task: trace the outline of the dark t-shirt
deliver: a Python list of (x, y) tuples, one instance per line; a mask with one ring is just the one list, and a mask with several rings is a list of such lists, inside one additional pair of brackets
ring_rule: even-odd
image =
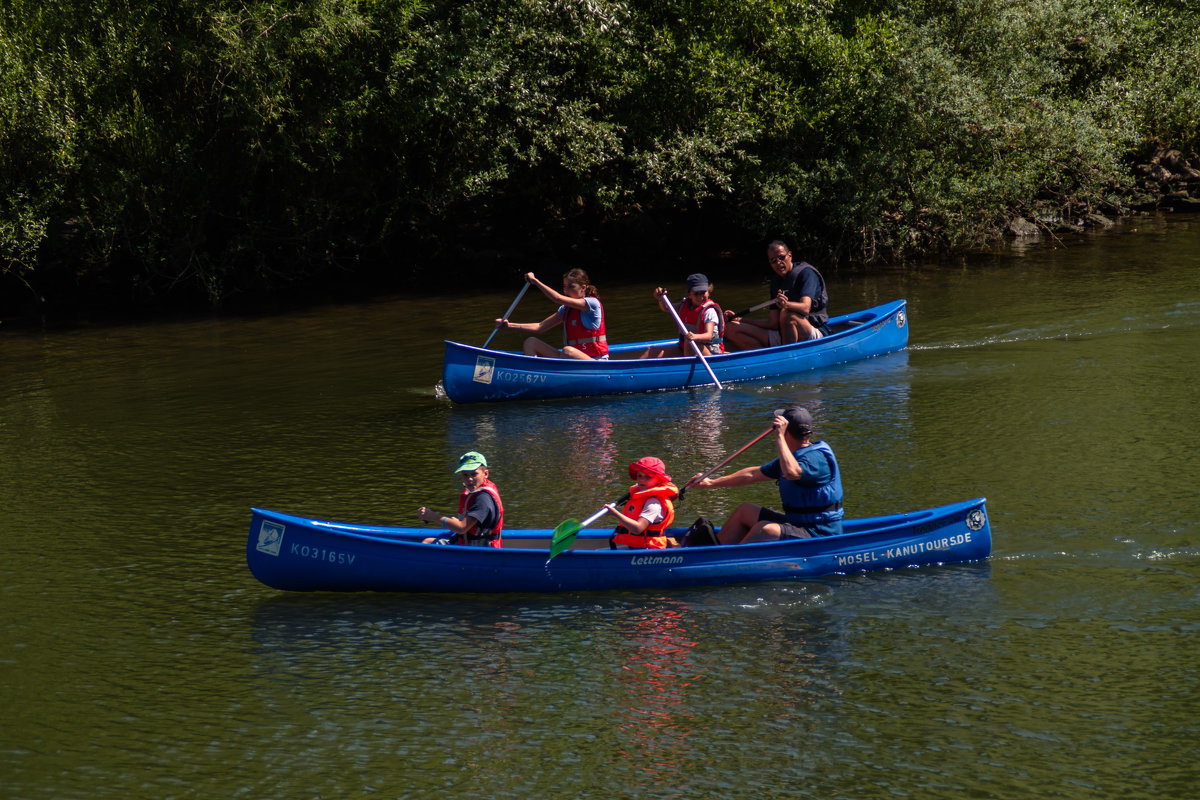
[(827, 303), (822, 302), (823, 279), (812, 265), (802, 261), (798, 264), (794, 264), (792, 270), (785, 276), (772, 275), (770, 286), (770, 297), (775, 297), (781, 289), (786, 292), (789, 300), (795, 302), (806, 296), (811, 298), (810, 318), (814, 325), (823, 325), (827, 320), (826, 307)]
[(499, 520), (499, 509), (493, 496), (487, 491), (479, 491), (471, 496), (469, 504), (464, 517), (474, 519), (478, 524), (477, 532), (481, 529), (485, 531), (494, 528)]

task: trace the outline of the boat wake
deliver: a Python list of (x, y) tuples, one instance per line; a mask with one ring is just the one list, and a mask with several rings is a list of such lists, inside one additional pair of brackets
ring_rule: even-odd
[(1083, 319), (1066, 320), (1040, 328), (1019, 328), (967, 341), (910, 343), (907, 349), (911, 351), (929, 351), (984, 348), (991, 346), (1046, 341), (1079, 341), (1093, 338), (1172, 329), (1187, 328), (1200, 325), (1200, 302), (1179, 302), (1171, 309), (1150, 314), (1126, 316), (1118, 319), (1106, 317), (1093, 320)]

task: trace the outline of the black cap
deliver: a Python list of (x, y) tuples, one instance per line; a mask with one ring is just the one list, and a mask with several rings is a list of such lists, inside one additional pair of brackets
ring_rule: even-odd
[(702, 291), (707, 291), (710, 287), (708, 278), (703, 273), (695, 273), (688, 276), (686, 280), (689, 292)]
[(799, 406), (776, 409), (773, 415), (785, 418), (788, 422), (788, 431), (795, 439), (801, 439), (813, 431), (813, 419), (809, 411)]

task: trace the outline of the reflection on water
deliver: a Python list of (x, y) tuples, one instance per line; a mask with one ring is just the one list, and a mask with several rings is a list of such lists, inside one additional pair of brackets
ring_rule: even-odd
[(618, 717), (615, 721), (618, 743), (615, 756), (628, 762), (631, 774), (643, 773), (646, 779), (677, 785), (684, 774), (688, 755), (687, 742), (696, 726), (694, 715), (688, 709), (685, 697), (697, 667), (690, 657), (690, 650), (696, 646), (684, 626), (687, 610), (685, 605), (663, 601), (642, 609), (629, 609), (620, 621), (619, 628), (624, 638), (618, 675), (621, 688)]
[[(879, 273), (826, 273), (841, 309), (908, 298), (913, 340), (908, 351), (775, 381), (649, 395), (460, 407), (434, 395), (445, 336), (482, 342), (490, 331), (441, 298), (396, 298), (275, 318), (196, 320), (174, 324), (0, 337), (0, 672), (8, 723), (0, 734), (0, 784), (11, 798), (107, 797), (730, 797), (1184, 797), (1193, 792), (1200, 649), (1196, 396), (1200, 395), (1200, 288), (1194, 276), (1200, 225), (1184, 217), (1140, 221), (1144, 235), (1097, 234), (1069, 247), (978, 259), (959, 269), (912, 266)], [(417, 505), (454, 508), (461, 486), (451, 470), (463, 450), (486, 452), (513, 526), (547, 527), (591, 513), (626, 490), (628, 462), (658, 454), (678, 481), (708, 469), (767, 428), (774, 407), (804, 403), (843, 466), (849, 516), (885, 514), (986, 494), (996, 550), (987, 564), (651, 594), (622, 592), (559, 596), (281, 595), (255, 583), (242, 554), (251, 504), (356, 522), (411, 523)], [(667, 336), (647, 286), (604, 287), (614, 338)], [(767, 483), (725, 491), (687, 493), (677, 516), (723, 518), (740, 502), (777, 503), (776, 487)], [(739, 308), (761, 298), (761, 284), (722, 281), (722, 296)], [(730, 471), (774, 458), (769, 437), (724, 468)], [(508, 292), (472, 300), (504, 308)]]

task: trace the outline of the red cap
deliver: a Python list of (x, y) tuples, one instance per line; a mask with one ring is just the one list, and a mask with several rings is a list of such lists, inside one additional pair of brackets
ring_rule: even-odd
[(671, 480), (670, 476), (666, 474), (664, 461), (656, 457), (643, 457), (636, 461), (632, 462), (629, 466), (628, 470), (630, 478), (634, 479), (635, 473), (639, 471), (656, 476), (658, 479), (657, 484), (664, 484)]

